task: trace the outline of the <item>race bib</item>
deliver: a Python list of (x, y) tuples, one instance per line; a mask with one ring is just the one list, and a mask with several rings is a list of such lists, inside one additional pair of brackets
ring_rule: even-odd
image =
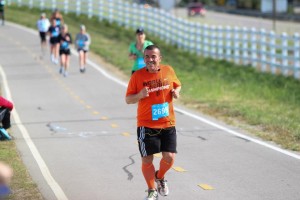
[(52, 37), (58, 37), (59, 33), (59, 32), (55, 30), (53, 31), (52, 32)]
[(167, 101), (166, 103), (160, 104), (156, 104), (152, 105), (152, 120), (159, 120), (157, 119), (165, 117), (169, 116), (169, 105)]
[(137, 58), (138, 69), (140, 69), (144, 67), (145, 67), (146, 63), (145, 65), (144, 58)]
[(82, 40), (78, 40), (77, 43), (78, 47), (82, 48), (86, 45), (84, 43), (86, 42)]
[(67, 49), (69, 45), (68, 46), (68, 42), (64, 41), (61, 45), (62, 49)]

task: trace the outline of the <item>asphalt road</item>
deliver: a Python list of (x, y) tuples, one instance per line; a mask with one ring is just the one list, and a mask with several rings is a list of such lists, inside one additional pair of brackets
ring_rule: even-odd
[[(102, 66), (90, 61), (86, 74), (80, 74), (78, 69), (77, 56), (73, 54), (71, 58), (71, 67), (69, 77), (65, 78), (58, 74), (58, 67), (50, 62), (49, 56), (41, 57), (39, 42), (37, 32), (13, 25), (9, 24), (0, 28), (0, 58), (1, 88), (6, 97), (12, 100), (16, 106), (13, 115), (14, 122), (12, 129), (19, 152), (33, 179), (37, 184), (45, 199), (50, 200), (117, 200), (126, 199), (135, 200), (144, 199), (146, 187), (140, 169), (141, 163), (136, 141), (135, 113), (136, 105), (126, 105), (124, 99), (126, 84), (119, 80)], [(159, 199), (180, 200), (283, 200), (300, 200), (300, 155), (283, 150), (273, 145), (248, 136), (240, 130), (183, 108), (177, 105), (178, 152), (174, 167), (168, 173), (166, 177), (170, 188), (170, 195)], [(160, 159), (159, 155), (155, 159), (156, 167)]]
[(271, 19), (266, 19), (259, 17), (254, 17), (232, 14), (216, 12), (209, 9), (205, 17), (197, 16), (187, 18), (187, 10), (184, 8), (179, 8), (171, 12), (176, 16), (184, 18), (194, 22), (198, 22), (204, 24), (219, 26), (225, 27), (227, 26), (234, 27), (236, 26), (241, 28), (245, 27), (249, 29), (256, 28), (257, 30), (264, 29), (267, 31), (271, 31), (273, 30), (278, 34), (285, 32), (291, 35), (295, 33), (300, 33), (300, 23), (289, 21), (276, 20), (274, 25), (274, 21)]

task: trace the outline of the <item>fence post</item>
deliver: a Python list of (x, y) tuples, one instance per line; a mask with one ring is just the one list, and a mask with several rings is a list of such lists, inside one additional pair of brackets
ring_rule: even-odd
[(256, 36), (257, 32), (255, 28), (251, 28), (251, 62), (253, 67), (257, 67), (257, 38)]
[(213, 24), (210, 28), (210, 57), (215, 58), (216, 58), (216, 42), (217, 44), (216, 37), (216, 28)]
[(288, 76), (289, 71), (288, 66), (288, 44), (287, 33), (283, 32), (281, 36), (282, 36), (282, 68), (283, 74), (284, 76)]
[(272, 74), (276, 74), (276, 39), (274, 31), (271, 31), (270, 34), (270, 58), (271, 66), (270, 64), (271, 72)]
[(234, 62), (237, 64), (239, 64), (240, 58), (240, 48), (239, 44), (240, 46), (239, 36), (240, 28), (236, 26), (234, 28)]
[(92, 9), (93, 5), (93, 1), (92, 0), (88, 0), (88, 17), (89, 19), (92, 18), (93, 14), (93, 7)]
[(98, 17), (99, 21), (102, 21), (103, 19), (103, 0), (99, 0), (98, 3)]
[(52, 11), (54, 11), (55, 10), (57, 6), (56, 5), (56, 0), (52, 0)]
[(217, 27), (218, 36), (217, 37), (218, 43), (217, 50), (218, 48), (217, 58), (222, 59), (224, 58), (223, 51), (223, 29), (221, 25)]
[(299, 33), (295, 33), (294, 36), (294, 78), (299, 79), (300, 79), (300, 37)]
[(197, 55), (201, 55), (202, 47), (201, 42), (202, 44), (201, 36), (202, 24), (201, 26), (198, 22), (196, 25), (196, 53)]
[(32, 9), (33, 7), (33, 0), (29, 0), (29, 8)]
[(44, 10), (45, 4), (44, 0), (41, 0), (40, 3), (40, 10)]
[(67, 14), (68, 12), (68, 2), (69, 4), (68, 0), (64, 0), (64, 13)]
[(124, 8), (125, 16), (125, 27), (128, 28), (129, 28), (129, 18), (130, 20), (129, 13), (129, 3), (127, 2), (125, 2), (125, 10)]
[(78, 17), (81, 13), (81, 0), (76, 0), (76, 14)]
[(243, 64), (245, 65), (249, 64), (249, 60), (248, 47), (248, 40), (249, 42), (248, 35), (248, 29), (245, 27), (243, 27), (242, 36), (243, 34), (243, 39), (242, 43), (244, 44), (242, 44), (243, 50), (242, 48), (243, 56)]
[(266, 72), (266, 52), (267, 54), (266, 49), (266, 31), (263, 29), (262, 28), (260, 32), (261, 36), (260, 44), (261, 52), (260, 50), (261, 54), (261, 60), (260, 58), (261, 66), (261, 70), (262, 72)]
[(208, 55), (209, 50), (208, 45), (209, 45), (208, 38), (208, 25), (206, 24), (204, 24), (203, 29), (203, 44), (204, 48), (203, 49), (203, 53), (204, 57), (207, 57)]
[(232, 48), (231, 41), (231, 28), (232, 27), (228, 26), (226, 28), (226, 55), (225, 59), (228, 61), (231, 61)]

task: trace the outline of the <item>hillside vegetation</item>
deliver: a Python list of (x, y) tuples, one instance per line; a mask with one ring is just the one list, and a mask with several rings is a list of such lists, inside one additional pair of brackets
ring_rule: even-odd
[[(247, 130), (251, 133), (266, 140), (273, 141), (285, 148), (296, 151), (300, 151), (300, 82), (292, 78), (261, 73), (249, 66), (239, 66), (223, 60), (215, 60), (208, 58), (204, 58), (188, 52), (179, 49), (165, 43), (155, 36), (148, 34), (147, 38), (162, 48), (163, 63), (173, 66), (183, 85), (181, 103), (222, 120), (226, 122)], [(131, 70), (131, 66), (132, 62), (128, 59), (128, 45), (135, 37), (134, 30), (129, 30), (115, 24), (111, 24), (106, 21), (99, 22), (97, 18), (88, 19), (85, 15), (77, 16), (73, 14), (64, 15), (65, 24), (66, 22), (69, 26), (70, 31), (73, 36), (78, 32), (80, 24), (85, 24), (92, 38), (91, 50), (124, 72), (129, 78)], [(12, 6), (7, 8), (6, 16), (8, 20), (17, 23), (36, 29), (35, 23), (39, 17), (41, 11), (36, 9), (30, 9), (23, 7), (16, 7)], [(49, 17), (51, 12), (46, 12)]]

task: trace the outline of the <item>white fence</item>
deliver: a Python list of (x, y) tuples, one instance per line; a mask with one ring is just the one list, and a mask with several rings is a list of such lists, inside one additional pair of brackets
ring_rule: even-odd
[(238, 64), (249, 65), (258, 68), (263, 72), (270, 72), (273, 74), (282, 74), (286, 76), (293, 76), (297, 79), (300, 79), (300, 36), (296, 32), (292, 37), (284, 33), (278, 35), (273, 32), (267, 32), (262, 29), (260, 30), (235, 27), (210, 26), (191, 22), (177, 17), (158, 9), (135, 4), (131, 4), (120, 0), (8, 0), (8, 4), (15, 3), (20, 6), (39, 7), (41, 10), (58, 8), (65, 13), (73, 12), (78, 15), (85, 14), (91, 17), (95, 16), (102, 20), (107, 20), (110, 22), (115, 22), (126, 27), (136, 28), (141, 26), (148, 32), (160, 37), (163, 40), (167, 42), (189, 51), (194, 52), (205, 57), (210, 57), (234, 62)]

